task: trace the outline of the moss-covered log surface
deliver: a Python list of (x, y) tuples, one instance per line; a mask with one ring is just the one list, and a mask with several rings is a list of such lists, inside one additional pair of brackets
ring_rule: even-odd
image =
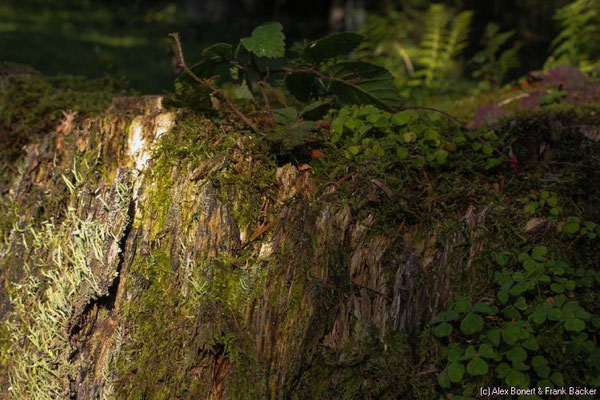
[[(449, 165), (420, 168), (387, 168), (374, 162), (351, 162), (332, 148), (323, 149), (325, 156), (307, 163), (273, 155), (263, 136), (242, 132), (231, 123), (209, 119), (186, 110), (163, 110), (160, 97), (114, 97), (109, 87), (102, 96), (86, 89), (65, 89), (38, 76), (4, 71), (2, 78), (3, 99), (1, 124), (0, 241), (1, 397), (20, 399), (435, 399), (448, 393), (477, 395), (478, 387), (494, 382), (494, 372), (476, 374), (473, 381), (446, 389), (438, 376), (447, 366), (447, 342), (462, 343), (461, 338), (434, 331), (431, 321), (457, 297), (498, 307), (503, 314), (485, 316), (486, 326), (518, 319), (496, 293), (497, 273), (508, 264), (518, 268), (517, 255), (543, 245), (551, 257), (586, 271), (599, 271), (600, 247), (593, 228), (581, 233), (572, 229), (574, 220), (600, 223), (600, 108), (596, 105), (557, 105), (508, 117), (494, 127), (495, 134), (509, 142), (521, 162), (516, 175), (508, 165), (488, 171), (470, 146), (451, 149)], [(559, 328), (538, 334), (539, 349), (528, 354), (544, 354), (552, 370), (561, 368), (566, 385), (591, 385), (594, 372), (565, 344), (574, 330)], [(566, 282), (564, 294), (592, 315), (600, 314), (597, 278), (577, 292)], [(32, 86), (40, 88), (33, 98), (21, 100)], [(528, 321), (527, 306), (518, 310)]]

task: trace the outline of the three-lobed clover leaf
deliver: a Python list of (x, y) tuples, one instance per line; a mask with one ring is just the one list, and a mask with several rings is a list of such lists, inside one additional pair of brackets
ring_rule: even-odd
[(483, 319), (479, 315), (472, 313), (467, 313), (460, 324), (460, 328), (462, 332), (468, 335), (471, 335), (478, 332), (482, 330), (483, 326)]
[(452, 326), (446, 322), (444, 322), (436, 327), (434, 330), (434, 334), (438, 337), (444, 337), (449, 336), (452, 332)]
[(465, 368), (463, 364), (459, 362), (453, 362), (448, 365), (447, 369), (448, 375), (450, 381), (455, 383), (460, 382), (463, 378), (465, 372)]
[(469, 374), (473, 376), (482, 375), (486, 375), (488, 372), (489, 367), (486, 361), (479, 357), (474, 357), (467, 365), (466, 370)]

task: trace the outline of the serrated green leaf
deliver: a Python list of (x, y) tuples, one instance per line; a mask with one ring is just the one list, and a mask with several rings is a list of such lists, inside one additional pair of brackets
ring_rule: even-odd
[(496, 263), (501, 266), (505, 266), (508, 263), (509, 259), (509, 254), (505, 252), (503, 252), (496, 255), (495, 258)]
[(412, 115), (410, 112), (406, 111), (402, 111), (402, 112), (397, 113), (392, 116), (391, 121), (394, 125), (399, 126), (403, 126), (407, 124), (412, 121)]
[(584, 321), (578, 318), (570, 318), (565, 321), (565, 330), (575, 332), (580, 332), (585, 329), (586, 325)]
[(560, 387), (564, 386), (564, 378), (561, 372), (555, 372), (551, 374), (550, 379), (553, 383)]
[(355, 155), (359, 154), (361, 149), (360, 146), (353, 145), (355, 146), (349, 146), (348, 148), (348, 152), (349, 150), (350, 154)]
[(492, 169), (502, 164), (503, 160), (503, 158), (501, 157), (497, 157), (493, 158), (489, 158), (487, 159), (485, 169), (488, 170)]
[(532, 251), (532, 256), (535, 258), (542, 258), (547, 254), (548, 250), (546, 246), (535, 246)]
[(553, 283), (550, 285), (550, 289), (555, 293), (563, 293), (564, 291), (564, 286), (558, 283)]
[(511, 370), (510, 366), (507, 363), (503, 362), (501, 363), (500, 363), (496, 369), (497, 374), (500, 379), (506, 377)]
[(227, 43), (216, 43), (203, 50), (203, 55), (207, 57), (217, 57), (225, 59), (229, 59), (232, 58), (232, 53), (233, 49), (231, 45)]
[(473, 376), (484, 375), (486, 375), (488, 371), (488, 365), (486, 361), (481, 358), (477, 357), (475, 357), (468, 363), (466, 369), (469, 374)]
[(500, 342), (500, 332), (498, 329), (494, 329), (489, 331), (488, 330), (487, 337), (491, 344), (495, 346), (499, 346)]
[(438, 375), (438, 383), (441, 387), (446, 389), (451, 387), (451, 383), (448, 375), (448, 371), (449, 370), (445, 369)]
[(571, 223), (567, 223), (564, 227), (565, 232), (569, 234), (573, 234), (579, 231), (580, 227), (579, 222), (569, 222)]
[(511, 320), (519, 320), (522, 318), (520, 313), (519, 312), (515, 307), (511, 305), (512, 306), (508, 306), (504, 309), (502, 314), (507, 318)]
[(469, 300), (463, 299), (462, 300), (458, 300), (454, 305), (453, 309), (457, 312), (459, 313), (463, 313), (467, 311), (471, 306), (471, 302)]
[(562, 319), (562, 310), (559, 308), (553, 308), (548, 311), (548, 319), (552, 321), (558, 321)]
[(471, 309), (471, 313), (472, 312), (489, 315), (493, 315), (495, 310), (497, 313), (497, 308), (494, 307), (489, 304), (481, 302), (477, 302), (479, 303), (475, 303)]
[(313, 87), (316, 81), (316, 77), (314, 74), (305, 72), (294, 72), (286, 75), (285, 79), (285, 83), (286, 87), (291, 94), (297, 99), (303, 102), (307, 102), (311, 100), (312, 97)]
[(283, 28), (281, 24), (277, 22), (270, 22), (261, 25), (254, 29), (250, 37), (243, 38), (240, 42), (247, 50), (259, 57), (266, 57), (271, 58), (284, 57), (285, 53), (285, 36), (282, 32)]
[(438, 337), (444, 337), (449, 336), (452, 332), (452, 325), (446, 322), (444, 322), (435, 327), (436, 328), (432, 332)]
[(422, 156), (418, 156), (413, 159), (413, 166), (417, 168), (422, 168), (425, 164), (425, 160)]
[(533, 357), (531, 363), (535, 370), (536, 369), (537, 369), (548, 365), (548, 361), (542, 356), (537, 355)]
[(331, 104), (328, 102), (319, 100), (311, 103), (306, 106), (300, 113), (301, 117), (307, 120), (315, 121), (322, 118), (327, 112), (331, 108)]
[(498, 300), (503, 304), (507, 302), (509, 297), (509, 294), (507, 290), (500, 290), (499, 292), (498, 290), (497, 296)]
[(529, 318), (534, 324), (539, 325), (546, 321), (548, 311), (545, 307), (539, 307), (534, 310), (534, 311), (529, 317)]
[(272, 114), (275, 121), (280, 124), (289, 124), (293, 122), (297, 119), (298, 115), (297, 110), (293, 107), (284, 107), (286, 108), (273, 109)]
[(505, 381), (507, 385), (514, 387), (520, 387), (524, 385), (527, 381), (525, 374), (524, 375), (521, 371), (511, 370), (507, 375)]
[(510, 325), (502, 329), (502, 337), (505, 342), (509, 345), (513, 345), (518, 341), (520, 336), (520, 332), (519, 332), (521, 328), (519, 328), (514, 325)]
[(537, 351), (539, 349), (539, 345), (537, 341), (534, 337), (530, 337), (526, 339), (521, 343), (521, 344), (523, 348), (529, 350), (533, 351)]
[(506, 353), (506, 358), (515, 364), (517, 364), (522, 363), (527, 357), (527, 353), (523, 348), (519, 346), (515, 346)]
[(481, 357), (488, 358), (493, 358), (497, 355), (496, 354), (493, 349), (492, 346), (486, 343), (484, 343), (479, 346), (478, 353)]
[(409, 153), (408, 149), (405, 147), (401, 146), (397, 148), (397, 155), (399, 159), (405, 159), (408, 157)]
[(472, 345), (470, 345), (465, 349), (463, 359), (465, 360), (473, 358), (477, 353), (477, 352), (474, 346)]
[(524, 297), (523, 296), (519, 296), (521, 297), (518, 297), (514, 304), (515, 307), (520, 310), (526, 310), (528, 306), (526, 301)]
[(461, 381), (464, 375), (465, 369), (464, 365), (460, 363), (456, 362), (454, 362), (449, 364), (447, 370), (450, 381), (456, 383)]
[(332, 75), (326, 78), (329, 84), (328, 92), (337, 95), (343, 103), (363, 105), (364, 104), (370, 104), (386, 110), (392, 110), (400, 107), (401, 103), (398, 90), (395, 85), (394, 77), (385, 68), (372, 64), (361, 62), (346, 62), (337, 64), (332, 67)]
[(460, 326), (461, 331), (466, 334), (470, 335), (480, 331), (483, 327), (483, 319), (479, 315), (472, 313), (468, 313), (463, 319)]
[(456, 346), (448, 350), (448, 353), (447, 358), (449, 362), (454, 362), (459, 360), (462, 354), (462, 351), (460, 347), (458, 346)]
[(348, 32), (339, 32), (324, 37), (310, 43), (304, 52), (304, 57), (313, 62), (318, 63), (324, 60), (341, 56), (346, 55), (356, 48), (364, 39), (364, 36), (356, 33)]

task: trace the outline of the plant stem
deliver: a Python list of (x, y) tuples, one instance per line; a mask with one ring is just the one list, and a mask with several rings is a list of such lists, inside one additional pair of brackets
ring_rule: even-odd
[(258, 133), (257, 129), (254, 125), (231, 101), (223, 92), (223, 91), (214, 86), (208, 79), (203, 79), (197, 76), (188, 66), (185, 61), (179, 34), (176, 32), (168, 35), (173, 38), (175, 42), (175, 50), (179, 66), (196, 81), (216, 95), (220, 97), (226, 104), (228, 108), (244, 122), (254, 133)]

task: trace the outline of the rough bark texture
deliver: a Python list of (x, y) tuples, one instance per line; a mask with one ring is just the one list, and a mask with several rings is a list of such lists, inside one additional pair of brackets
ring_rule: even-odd
[[(228, 397), (228, 380), (236, 378), (236, 366), (230, 357), (227, 340), (243, 342), (256, 369), (242, 372), (257, 375), (256, 396), (290, 397), (323, 346), (341, 349), (351, 337), (366, 337), (373, 331), (382, 337), (392, 330), (410, 331), (438, 310), (448, 296), (451, 259), (459, 238), (448, 239), (443, 250), (425, 246), (416, 249), (393, 233), (367, 234), (376, 220), (372, 214), (360, 221), (354, 219), (348, 206), (337, 207), (320, 196), (310, 172), (301, 172), (289, 164), (276, 169), (272, 193), (247, 193), (248, 184), (242, 182), (217, 188), (208, 177), (232, 172), (234, 154), (217, 155), (193, 170), (183, 162), (159, 169), (151, 146), (175, 124), (175, 114), (160, 109), (160, 98), (149, 97), (140, 100), (116, 99), (112, 109), (101, 117), (77, 122), (67, 121), (39, 143), (29, 144), (23, 173), (16, 177), (6, 198), (21, 212), (16, 221), (24, 230), (13, 229), (1, 257), (12, 281), (20, 280), (32, 254), (22, 238), (31, 219), (63, 218), (69, 206), (81, 220), (96, 221), (107, 229), (101, 259), (90, 257), (89, 265), (97, 287), (93, 290), (81, 284), (71, 296), (73, 306), (63, 333), (68, 336), (69, 370), (65, 375), (70, 395), (80, 399), (94, 399), (117, 394), (117, 368), (106, 373), (106, 366), (119, 360), (126, 368), (132, 359), (120, 353), (131, 342), (139, 346), (131, 351), (149, 353), (131, 373), (165, 374), (164, 380), (174, 374), (186, 388), (169, 388), (168, 398), (195, 396), (218, 399)], [(192, 290), (203, 307), (190, 306), (189, 325), (171, 327), (170, 322), (186, 323), (175, 309), (171, 322), (166, 315), (153, 315), (149, 334), (161, 335), (164, 328), (175, 338), (146, 338), (139, 342), (132, 340), (138, 329), (131, 314), (153, 313), (156, 303), (143, 310), (145, 301), (156, 301), (143, 293), (160, 284), (163, 295), (177, 298), (163, 299), (169, 304), (190, 300)], [(203, 269), (204, 283), (214, 280), (219, 268), (232, 269), (217, 288), (215, 298), (201, 299), (203, 289), (189, 285), (196, 269)], [(78, 157), (94, 154), (95, 159), (69, 193), (62, 178)], [(269, 206), (269, 218), (259, 212), (246, 227), (238, 223), (246, 201)], [(139, 397), (154, 398), (152, 382), (137, 382), (134, 388), (124, 375), (122, 394), (140, 391)], [(186, 371), (180, 361), (161, 358), (161, 351), (179, 353), (186, 344), (194, 349), (195, 360), (185, 361)], [(432, 285), (417, 300), (409, 297), (424, 270), (437, 277), (423, 284)], [(485, 213), (469, 219), (470, 227), (485, 223)], [(149, 276), (162, 268), (159, 283)], [(336, 190), (334, 184), (323, 189), (327, 195)], [(154, 348), (161, 343), (173, 349)], [(243, 156), (237, 170), (245, 168)], [(7, 301), (3, 301), (3, 313), (8, 310)], [(96, 173), (101, 164), (103, 177)]]
[[(308, 168), (301, 171), (290, 163), (276, 168), (258, 163), (251, 156), (252, 137), (240, 137), (223, 152), (202, 152), (203, 143), (220, 142), (223, 128), (201, 118), (172, 113), (161, 108), (158, 96), (139, 99), (117, 98), (109, 111), (93, 119), (68, 118), (54, 131), (27, 147), (27, 156), (19, 172), (12, 175), (2, 195), (5, 232), (0, 252), (4, 280), (16, 283), (35, 272), (56, 271), (57, 279), (42, 279), (12, 293), (23, 297), (27, 313), (10, 303), (8, 284), (1, 285), (0, 316), (17, 315), (10, 334), (24, 339), (11, 348), (3, 385), (4, 395), (15, 398), (249, 399), (312, 398), (322, 385), (349, 385), (345, 371), (355, 371), (354, 379), (362, 379), (354, 366), (379, 356), (377, 380), (409, 378), (427, 367), (426, 349), (417, 360), (402, 336), (422, 326), (443, 308), (450, 294), (453, 278), (470, 270), (483, 248), (491, 206), (483, 204), (464, 204), (448, 235), (417, 226), (379, 229), (380, 215), (359, 213), (336, 195), (338, 184), (316, 179)], [(49, 338), (46, 350), (27, 344), (34, 333), (22, 332), (28, 318), (43, 318), (52, 314), (63, 340)], [(370, 202), (389, 201), (380, 184), (354, 176), (352, 186)], [(375, 398), (412, 393), (406, 381), (387, 381), (370, 394)], [(70, 306), (58, 308), (49, 293), (63, 292)], [(50, 384), (36, 388), (46, 367), (52, 370)], [(67, 284), (66, 271), (81, 269), (81, 277)], [(20, 360), (37, 360), (39, 366), (19, 365)], [(30, 358), (18, 356), (17, 351), (33, 353)], [(426, 372), (419, 378), (432, 387)], [(386, 391), (386, 385), (395, 386), (396, 394)]]

